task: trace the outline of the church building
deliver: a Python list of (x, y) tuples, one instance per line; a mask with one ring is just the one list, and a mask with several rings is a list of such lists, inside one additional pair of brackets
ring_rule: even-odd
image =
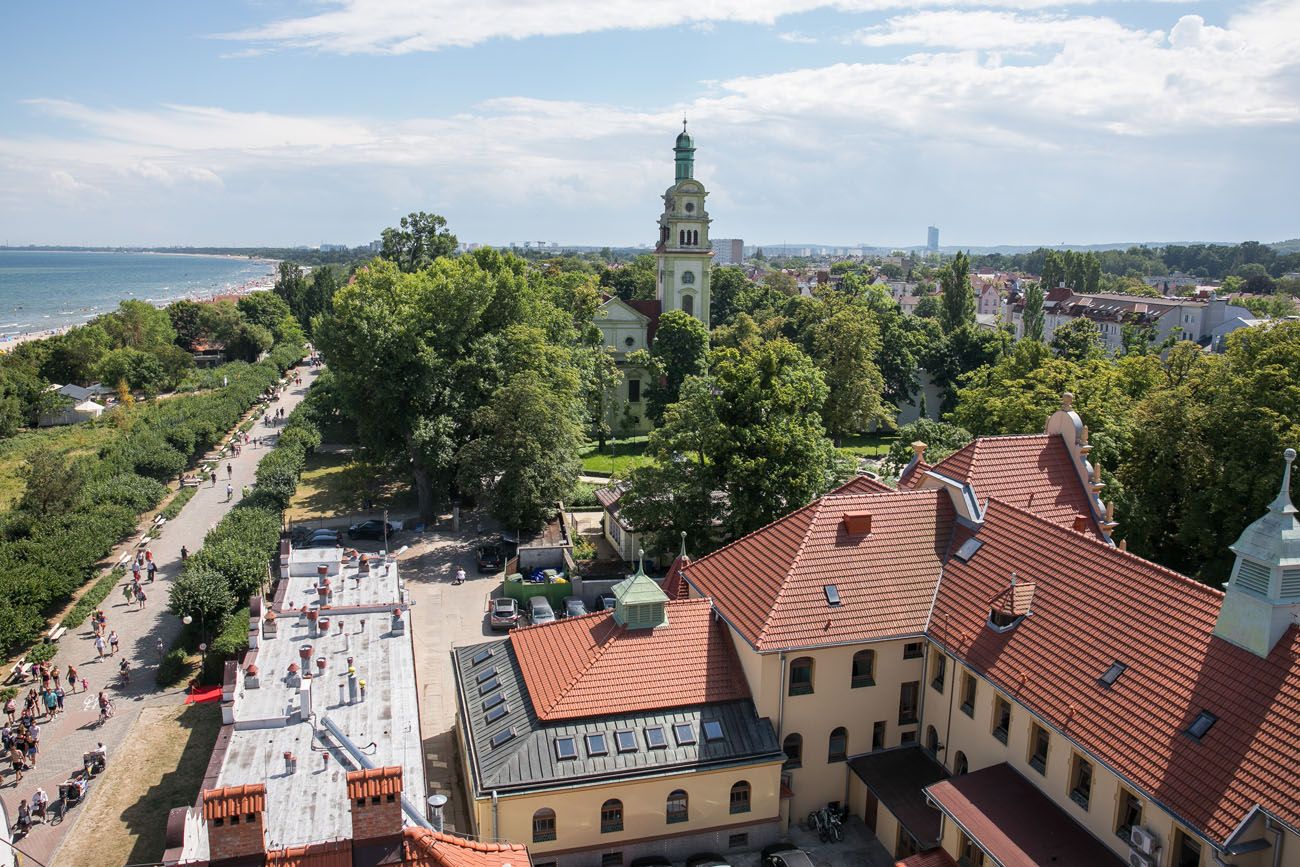
[(663, 195), (664, 204), (655, 251), (657, 263), (656, 299), (625, 301), (613, 295), (603, 300), (596, 313), (596, 323), (603, 335), (605, 345), (613, 351), (624, 379), (607, 403), (606, 416), (613, 430), (620, 434), (645, 433), (652, 426), (645, 413), (644, 394), (648, 371), (627, 361), (629, 354), (652, 346), (660, 314), (679, 309), (709, 325), (710, 293), (710, 264), (714, 254), (709, 237), (710, 219), (704, 205), (707, 194), (703, 184), (694, 177), (694, 143), (684, 124), (675, 144), (675, 181)]

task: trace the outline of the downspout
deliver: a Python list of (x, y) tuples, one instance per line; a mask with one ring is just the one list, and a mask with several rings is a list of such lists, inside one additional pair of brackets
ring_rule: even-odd
[[(945, 733), (945, 753), (948, 744), (951, 739), (951, 725), (953, 706), (955, 699), (955, 695), (958, 689), (957, 667), (955, 664), (952, 676), (946, 684), (949, 695), (949, 703)], [(945, 663), (945, 672), (946, 670), (946, 661)]]
[(1275, 829), (1273, 821), (1271, 818), (1266, 820), (1265, 824), (1267, 829), (1273, 830), (1275, 835), (1274, 844), (1274, 850), (1273, 867), (1279, 867), (1281, 860), (1284, 836), (1283, 829), (1280, 823)]
[(491, 794), (492, 812), (492, 839), (494, 843), (499, 841), (498, 827), (499, 823), (499, 800), (497, 791), (493, 790)]
[(780, 663), (780, 676), (779, 680), (780, 690), (779, 695), (778, 716), (777, 733), (783, 744), (783, 729), (784, 699), (786, 695), (786, 688), (785, 684), (787, 655), (782, 651), (779, 657)]

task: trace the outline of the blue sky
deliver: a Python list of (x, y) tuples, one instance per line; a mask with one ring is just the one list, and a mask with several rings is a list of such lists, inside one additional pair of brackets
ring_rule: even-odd
[(524, 240), (623, 245), (653, 241), (660, 196), (672, 179), (672, 142), (685, 113), (697, 140), (697, 175), (709, 186), (714, 235), (762, 243), (918, 244), (934, 222), (945, 244), (1095, 243), (1144, 240), (1278, 240), (1300, 236), (1296, 206), (1300, 178), (1300, 2), (1056, 2), (1052, 0), (437, 0), (240, 0), (203, 4), (133, 1), (3, 5), (0, 24), (10, 37), (0, 61), (0, 243), (296, 245), (365, 242), (412, 209), (438, 211), (463, 240), (499, 243)]

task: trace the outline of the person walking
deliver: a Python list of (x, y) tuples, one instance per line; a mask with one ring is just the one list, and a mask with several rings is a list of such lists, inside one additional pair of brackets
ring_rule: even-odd
[(47, 714), (47, 718), (52, 719), (58, 714), (58, 698), (54, 690), (46, 691), (44, 700)]
[(155, 581), (157, 570), (157, 564), (151, 560), (147, 563), (147, 579), (149, 583), (153, 583)]
[(48, 796), (44, 789), (39, 787), (33, 794), (30, 800), (33, 818), (39, 821), (43, 824), (46, 822), (46, 812), (48, 804)]
[(155, 645), (158, 655), (160, 663), (161, 663), (165, 655), (165, 645), (162, 639), (158, 638), (156, 641)]
[(111, 717), (113, 712), (111, 703), (104, 692), (100, 691), (98, 695), (98, 702), (100, 710), (100, 721), (101, 723)]
[(228, 480), (232, 478), (233, 474), (233, 464), (228, 462), (226, 469), (227, 469), (227, 474)]
[(52, 681), (55, 688), (59, 688), (61, 679), (59, 668), (55, 665), (51, 670)]
[(134, 586), (139, 582), (139, 574), (137, 570), (131, 582), (125, 583), (123, 587), (124, 600), (129, 605), (134, 595)]
[(66, 678), (70, 691), (75, 693), (78, 677), (77, 669), (71, 664), (69, 664), (67, 669)]
[(233, 496), (233, 487), (229, 482), (226, 487), (226, 501), (230, 501)]
[(15, 722), (15, 718), (17, 711), (17, 707), (15, 698), (11, 697), (5, 702), (4, 711), (7, 715), (8, 721), (11, 725)]
[(119, 648), (119, 638), (115, 630), (111, 630), (108, 639), (110, 647), (110, 656), (115, 656)]
[(24, 750), (19, 745), (16, 739), (9, 752), (9, 756), (15, 777), (15, 787), (22, 779), (22, 773), (25, 768)]
[(80, 680), (81, 692), (88, 692), (88, 680), (83, 675)]
[(147, 597), (142, 588), (136, 588), (136, 600), (139, 605), (139, 609), (143, 610), (146, 606)]
[(216, 470), (212, 470), (210, 474), (211, 483), (214, 488), (217, 483), (217, 474)]
[(182, 545), (180, 551), (180, 558), (183, 564), (187, 560), (189, 553), (188, 548), (184, 545)]
[(133, 581), (140, 581), (141, 571), (141, 566), (138, 561), (133, 564), (132, 569)]
[(56, 687), (54, 692), (56, 699), (59, 714), (64, 711), (64, 706), (65, 692), (62, 687)]
[(104, 653), (106, 645), (102, 635), (97, 635), (94, 643), (98, 654), (98, 658), (102, 658), (105, 654)]

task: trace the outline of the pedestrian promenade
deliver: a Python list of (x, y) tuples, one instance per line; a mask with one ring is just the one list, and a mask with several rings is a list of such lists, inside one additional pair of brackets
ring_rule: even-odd
[[(117, 656), (98, 659), (90, 620), (62, 637), (54, 662), (64, 674), (71, 663), (88, 682), (88, 690), (67, 694), (63, 713), (52, 720), (39, 718), (40, 749), (35, 768), (24, 773), (22, 781), (17, 783), (7, 761), (0, 775), (0, 799), (12, 826), (20, 800), (29, 800), (38, 787), (44, 789), (52, 803), (57, 800), (59, 785), (82, 766), (82, 756), (103, 742), (111, 767), (117, 747), (126, 739), (143, 706), (184, 701), (184, 687), (160, 691), (155, 682), (160, 655), (156, 646), (170, 647), (182, 625), (166, 608), (171, 583), (179, 572), (181, 546), (198, 551), (207, 532), (217, 524), (239, 498), (243, 486), (253, 486), (256, 467), (270, 447), (249, 445), (242, 448), (242, 454), (222, 460), (215, 485), (206, 479), (176, 519), (167, 523), (148, 547), (158, 565), (157, 580), (142, 585), (147, 598), (143, 609), (124, 598), (121, 584), (100, 605), (107, 615), (107, 629), (116, 631), (121, 643)], [(57, 849), (68, 834), (81, 833), (76, 824), (84, 804), (74, 807), (60, 825), (37, 825), (15, 846), (29, 857), (22, 863), (58, 864)], [(302, 386), (287, 385), (269, 410), (283, 409), (286, 417), (298, 404), (319, 373), (317, 369), (300, 367)], [(115, 705), (114, 715), (101, 726), (96, 696), (104, 689)], [(131, 667), (129, 686), (122, 686), (118, 674), (119, 659), (126, 657)], [(264, 427), (260, 419), (249, 435), (274, 437), (282, 427)], [(94, 800), (100, 779), (91, 783), (88, 798)], [(22, 698), (33, 684), (24, 684), (17, 702), (21, 713)], [(227, 500), (227, 483), (233, 486), (234, 496)], [(128, 570), (123, 582), (132, 580)]]

